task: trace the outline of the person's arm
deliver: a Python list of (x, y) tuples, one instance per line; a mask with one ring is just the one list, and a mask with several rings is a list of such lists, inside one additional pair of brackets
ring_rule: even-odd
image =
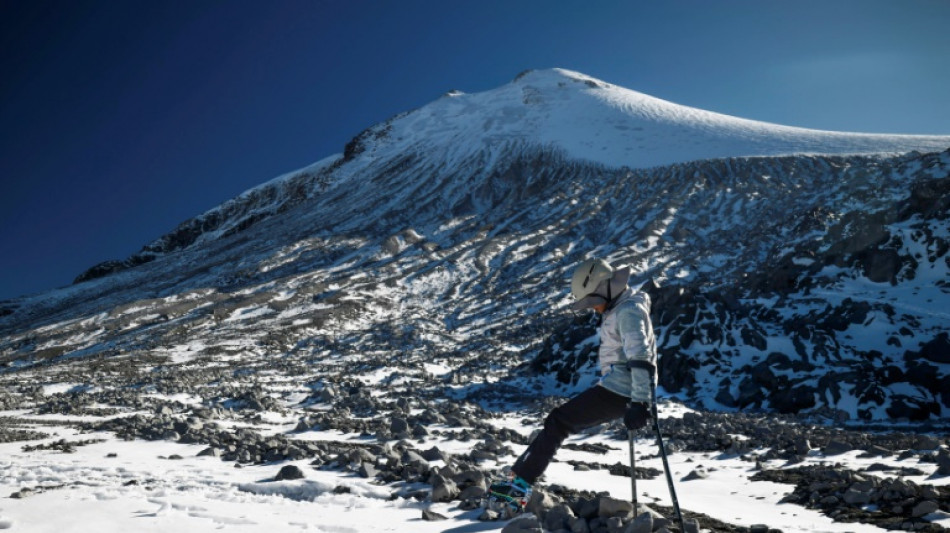
[(632, 402), (649, 403), (651, 395), (651, 388), (654, 384), (651, 372), (643, 365), (655, 365), (655, 339), (649, 314), (649, 297), (642, 294), (642, 300), (638, 302), (636, 306), (628, 305), (619, 310), (618, 324), (626, 360), (641, 363), (630, 369), (631, 381), (630, 397)]

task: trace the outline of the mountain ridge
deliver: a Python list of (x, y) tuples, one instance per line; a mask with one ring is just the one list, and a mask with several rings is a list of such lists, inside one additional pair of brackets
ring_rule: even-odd
[(919, 136), (830, 132), (777, 125), (719, 114), (676, 104), (563, 69), (526, 71), (501, 88), (470, 95), (455, 91), (413, 111), (405, 112), (364, 130), (346, 144), (342, 155), (333, 155), (300, 170), (278, 177), (183, 223), (125, 260), (111, 260), (94, 266), (77, 276), (75, 282), (87, 281), (150, 261), (160, 254), (176, 251), (198, 240), (229, 232), (238, 232), (262, 219), (322, 192), (330, 182), (344, 182), (360, 175), (377, 175), (416, 157), (429, 157), (437, 164), (448, 167), (470, 165), (473, 159), (489, 168), (496, 155), (533, 147), (561, 154), (564, 159), (574, 159), (613, 168), (650, 168), (691, 161), (737, 157), (763, 157), (800, 154), (822, 154), (837, 155), (902, 152), (914, 150), (937, 151), (950, 147), (950, 136)]

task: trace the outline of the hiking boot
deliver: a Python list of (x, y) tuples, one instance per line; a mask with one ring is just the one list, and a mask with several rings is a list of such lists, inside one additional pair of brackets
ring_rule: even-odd
[(492, 483), (487, 496), (487, 506), (500, 513), (507, 518), (523, 512), (532, 494), (531, 484), (510, 471), (506, 478)]

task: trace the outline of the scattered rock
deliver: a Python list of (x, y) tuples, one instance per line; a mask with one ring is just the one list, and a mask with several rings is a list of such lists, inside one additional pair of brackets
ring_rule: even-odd
[(633, 516), (633, 505), (630, 501), (613, 498), (608, 496), (600, 497), (599, 504), (599, 516), (608, 518), (617, 516), (624, 517)]
[(537, 518), (533, 515), (529, 514), (511, 520), (501, 531), (501, 533), (542, 533), (543, 531)]
[(925, 500), (914, 506), (911, 511), (911, 517), (918, 518), (935, 512), (940, 509), (938, 502), (931, 500)]
[(275, 481), (303, 479), (305, 476), (299, 467), (292, 465), (283, 466), (275, 477)]
[(705, 469), (701, 467), (698, 467), (682, 478), (682, 481), (689, 481), (699, 479), (706, 479), (710, 476)]
[(653, 530), (654, 522), (652, 514), (648, 513), (640, 513), (634, 520), (630, 522), (624, 530), (624, 533), (651, 533)]
[(460, 494), (460, 490), (454, 481), (441, 476), (436, 476), (436, 480), (433, 484), (432, 497), (432, 502), (448, 502), (453, 500)]
[(422, 519), (426, 521), (437, 521), (446, 520), (447, 517), (438, 513), (431, 511), (425, 508), (422, 512)]

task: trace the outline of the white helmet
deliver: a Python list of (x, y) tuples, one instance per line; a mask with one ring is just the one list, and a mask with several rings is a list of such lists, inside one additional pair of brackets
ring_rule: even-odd
[(594, 258), (582, 262), (574, 271), (571, 282), (571, 291), (575, 301), (572, 307), (576, 310), (587, 309), (599, 304), (608, 303), (614, 298), (620, 295), (626, 287), (630, 274), (630, 267), (615, 269), (604, 260)]
[(593, 258), (582, 262), (574, 271), (571, 282), (571, 290), (572, 294), (576, 300), (580, 300), (593, 293), (601, 282), (612, 277), (613, 269), (605, 260)]

